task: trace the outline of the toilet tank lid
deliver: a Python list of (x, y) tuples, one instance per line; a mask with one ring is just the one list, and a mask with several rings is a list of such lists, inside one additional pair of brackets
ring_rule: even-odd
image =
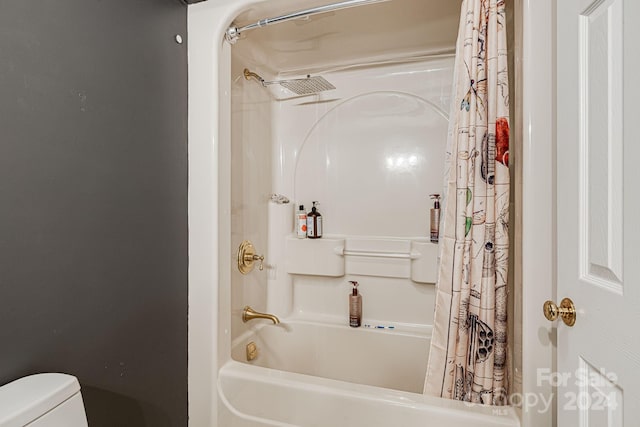
[(58, 373), (42, 373), (21, 378), (0, 387), (0, 427), (23, 426), (52, 409), (80, 391), (80, 386), (75, 376)]

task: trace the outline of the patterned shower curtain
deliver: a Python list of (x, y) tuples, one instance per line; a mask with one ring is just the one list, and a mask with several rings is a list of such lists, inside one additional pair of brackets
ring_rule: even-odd
[(447, 152), (444, 210), (440, 236), (441, 248), (436, 300), (434, 329), (424, 390), (425, 394), (484, 404), (503, 405), (507, 403), (507, 292), (509, 181), (508, 157), (509, 151), (509, 106), (505, 17), (505, 0), (463, 0), (456, 52), (454, 87)]

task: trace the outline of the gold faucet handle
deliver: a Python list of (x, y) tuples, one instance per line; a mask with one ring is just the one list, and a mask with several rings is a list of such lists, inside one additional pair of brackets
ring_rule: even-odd
[(263, 262), (264, 260), (264, 255), (257, 255), (255, 249), (253, 245), (250, 241), (243, 241), (238, 250), (237, 261), (238, 268), (241, 273), (246, 274), (253, 270), (255, 260), (256, 261), (260, 261), (259, 268), (261, 272), (264, 268)]
[(253, 259), (254, 261), (259, 260), (260, 262), (259, 267), (258, 267), (260, 271), (263, 271), (264, 268), (263, 263), (264, 259), (264, 255), (253, 255)]

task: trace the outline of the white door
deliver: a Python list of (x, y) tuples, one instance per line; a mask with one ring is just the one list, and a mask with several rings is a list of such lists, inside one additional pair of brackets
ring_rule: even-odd
[(577, 311), (575, 326), (569, 327), (559, 321), (557, 325), (557, 373), (551, 380), (558, 385), (558, 427), (581, 426), (640, 426), (640, 0), (557, 0), (557, 47), (557, 108), (556, 115), (557, 137), (556, 193), (557, 207), (557, 300), (567, 297), (573, 300)]

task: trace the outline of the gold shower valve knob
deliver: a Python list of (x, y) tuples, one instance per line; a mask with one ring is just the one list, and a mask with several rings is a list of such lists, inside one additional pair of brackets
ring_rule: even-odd
[(255, 261), (260, 261), (259, 268), (261, 272), (264, 268), (263, 263), (264, 259), (264, 255), (258, 255), (255, 253), (255, 249), (253, 245), (250, 241), (246, 240), (241, 243), (239, 247), (237, 255), (237, 266), (239, 270), (242, 274), (246, 274), (253, 270)]

